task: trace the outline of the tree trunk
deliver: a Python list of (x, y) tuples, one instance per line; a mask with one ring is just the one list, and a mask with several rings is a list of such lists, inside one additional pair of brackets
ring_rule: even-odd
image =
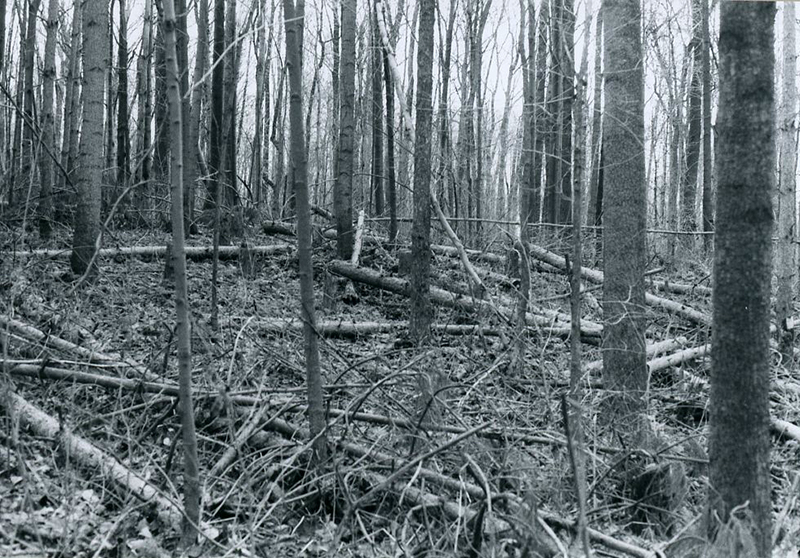
[[(709, 233), (713, 231), (714, 223), (713, 190), (712, 177), (712, 153), (711, 96), (711, 79), (710, 56), (711, 45), (709, 23), (709, 0), (702, 0), (702, 6), (702, 69), (703, 123), (703, 176), (702, 213), (703, 231)], [(713, 236), (707, 233), (704, 237), (704, 245), (706, 252), (710, 252)]]
[[(197, 189), (204, 173), (201, 167), (202, 155), (200, 132), (202, 128), (203, 116), (207, 98), (206, 94), (208, 81), (205, 77), (208, 67), (209, 33), (209, 5), (208, 0), (200, 0), (198, 4), (197, 19), (197, 37), (196, 58), (193, 79), (192, 78), (193, 88), (191, 94), (191, 113), (183, 116), (189, 119), (188, 144), (187, 156), (185, 162), (187, 166), (185, 175), (185, 179), (194, 181), (190, 186), (193, 190), (192, 198), (193, 202), (197, 196)], [(191, 168), (192, 164), (196, 165), (196, 169), (192, 172)], [(202, 179), (206, 185), (212, 181)], [(202, 206), (207, 207), (207, 198)]]
[(573, 119), (574, 75), (574, 56), (575, 52), (574, 43), (575, 19), (573, 0), (561, 0), (563, 4), (560, 13), (559, 23), (562, 28), (561, 44), (557, 46), (561, 51), (561, 78), (563, 82), (561, 96), (563, 101), (560, 117), (562, 121), (560, 128), (561, 137), (560, 156), (562, 170), (560, 174), (561, 190), (559, 197), (559, 204), (558, 223), (562, 224), (569, 223), (572, 218), (572, 202), (571, 197), (573, 189), (572, 170), (572, 155), (573, 141), (572, 137)]
[(352, 197), (354, 168), (355, 122), (354, 110), (355, 96), (356, 0), (342, 0), (341, 23), (341, 59), (340, 102), (340, 119), (336, 179), (334, 185), (334, 212), (336, 217), (337, 235), (337, 252), (340, 259), (349, 260), (352, 252), (353, 236), (352, 211)]
[(389, 208), (389, 239), (393, 244), (396, 240), (398, 234), (397, 213), (398, 212), (395, 162), (395, 137), (394, 114), (394, 98), (392, 76), (388, 54), (384, 49), (383, 63), (384, 61), (384, 72), (386, 104), (387, 157), (387, 201)]
[(284, 0), (285, 32), (290, 91), (291, 157), (298, 223), (298, 247), (301, 317), (304, 324), (304, 352), (306, 363), (309, 428), (316, 463), (321, 464), (326, 458), (325, 418), (323, 405), (322, 384), (317, 338), (313, 278), (311, 224), (311, 218), (308, 191), (305, 137), (303, 129), (303, 102), (301, 54), (304, 3), (300, 0), (295, 7), (293, 0)]
[[(44, 147), (39, 159), (40, 182), (40, 192), (38, 213), (40, 237), (45, 240), (50, 238), (52, 231), (52, 219), (53, 203), (52, 199), (53, 163), (56, 153), (53, 101), (54, 83), (56, 76), (55, 59), (56, 43), (59, 20), (59, 6), (57, 0), (50, 0), (48, 4), (48, 14), (46, 26), (47, 31), (45, 47), (42, 93), (42, 119), (41, 140)], [(4, 47), (0, 41), (0, 51)]]
[(206, 207), (216, 209), (222, 196), (218, 194), (218, 190), (224, 188), (224, 170), (222, 164), (222, 139), (224, 100), (223, 90), (224, 66), (223, 56), (225, 47), (225, 0), (215, 0), (213, 46), (213, 64), (211, 94), (211, 121), (209, 142), (210, 146), (209, 155), (209, 169), (212, 174), (210, 182), (212, 192)]
[(775, 169), (774, 28), (775, 3), (723, 2), (721, 6), (719, 52), (720, 65), (719, 142), (717, 165), (719, 187), (714, 255), (713, 320), (711, 368), (709, 454), (710, 506), (724, 523), (730, 520), (733, 509), (749, 504), (749, 515), (739, 525), (751, 529), (756, 545), (754, 557), (765, 558), (771, 557), (770, 446), (769, 426), (770, 356), (769, 332), (772, 255), (774, 173)]
[(34, 81), (34, 60), (36, 48), (36, 27), (41, 0), (28, 0), (27, 22), (25, 40), (25, 49), (22, 54), (21, 61), (24, 73), (24, 103), (23, 107), (24, 127), (20, 178), (23, 182), (25, 192), (24, 196), (27, 214), (27, 205), (39, 196), (38, 185), (34, 171), (34, 167), (36, 148), (36, 142), (34, 138), (34, 132), (37, 122), (34, 106), (35, 102)]
[[(539, 177), (535, 175), (534, 166), (536, 134), (536, 91), (537, 85), (535, 71), (535, 44), (531, 44), (531, 39), (535, 37), (535, 8), (532, 0), (528, 0), (527, 5), (520, 3), (520, 9), (524, 16), (520, 28), (519, 49), (520, 53), (524, 53), (527, 44), (527, 54), (523, 59), (523, 96), (524, 100), (523, 115), (523, 142), (521, 156), (522, 175), (521, 179), (519, 197), (520, 235), (523, 245), (530, 243), (529, 223), (537, 221), (538, 213), (534, 216), (534, 205), (538, 211), (538, 204), (534, 204), (534, 198), (538, 198)], [(525, 42), (526, 30), (528, 39)]]
[(794, 334), (792, 321), (794, 284), (796, 277), (796, 250), (793, 242), (796, 230), (796, 171), (797, 155), (795, 143), (797, 128), (795, 123), (797, 102), (796, 71), (796, 31), (795, 10), (793, 2), (783, 5), (783, 84), (780, 111), (780, 176), (778, 186), (778, 222), (777, 231), (778, 241), (775, 261), (777, 285), (776, 302), (775, 306), (778, 342), (783, 359), (782, 365), (789, 369), (793, 369), (793, 354)]
[(106, 71), (109, 61), (107, 57), (108, 14), (107, 7), (104, 2), (89, 2), (84, 4), (82, 20), (83, 28), (84, 108), (79, 152), (80, 158), (80, 165), (76, 187), (78, 200), (76, 209), (72, 252), (70, 264), (74, 273), (78, 274), (93, 273), (88, 267), (95, 248), (95, 242), (99, 232), (101, 203), (101, 186), (103, 178), (104, 159), (103, 138), (104, 92)]
[(141, 49), (137, 63), (137, 95), (138, 99), (137, 122), (137, 139), (136, 144), (137, 154), (141, 158), (136, 168), (137, 193), (135, 197), (137, 210), (140, 216), (149, 216), (153, 202), (149, 200), (151, 168), (151, 157), (150, 153), (151, 139), (152, 107), (152, 56), (153, 52), (152, 29), (153, 0), (145, 0)]
[(606, 160), (602, 165), (609, 187), (603, 194), (603, 253), (605, 280), (603, 294), (604, 325), (603, 346), (604, 385), (616, 394), (603, 416), (607, 425), (616, 426), (627, 440), (628, 448), (643, 445), (645, 402), (644, 396), (647, 386), (647, 374), (645, 348), (645, 287), (644, 282), (645, 260), (646, 196), (644, 146), (644, 103), (640, 6), (639, 1), (603, 0), (604, 25), (609, 32), (604, 35), (605, 89), (603, 143)]
[[(598, 202), (598, 192), (600, 165), (600, 157), (602, 134), (602, 95), (603, 85), (602, 62), (603, 20), (602, 5), (598, 12), (595, 28), (594, 75), (594, 99), (592, 125), (591, 153), (591, 173), (588, 191), (587, 216), (586, 224), (590, 226), (600, 226), (601, 206)], [(599, 232), (595, 232), (599, 237)]]
[(419, 0), (416, 109), (414, 160), (414, 187), (413, 194), (414, 206), (412, 230), (412, 256), (413, 260), (410, 279), (412, 291), (410, 323), (411, 338), (418, 344), (422, 344), (429, 338), (432, 310), (429, 294), (429, 280), (431, 261), (430, 236), (430, 198), (432, 99), (432, 71), (434, 38), (435, 0)]
[[(707, 0), (691, 0), (692, 20), (692, 37), (689, 48), (691, 55), (691, 76), (689, 88), (688, 129), (686, 141), (686, 172), (683, 182), (682, 231), (696, 231), (696, 199), (698, 187), (698, 171), (700, 155), (702, 126), (702, 94), (700, 60), (703, 43), (701, 33), (701, 13), (700, 3)], [(688, 236), (689, 247), (693, 245), (694, 237)]]
[(130, 167), (129, 163), (130, 153), (130, 144), (128, 122), (129, 118), (128, 111), (128, 54), (127, 31), (127, 9), (125, 0), (119, 0), (119, 32), (117, 80), (117, 151), (116, 164), (117, 168), (116, 189), (120, 194), (127, 188), (130, 178)]
[[(63, 192), (67, 190), (67, 185), (72, 183), (73, 177), (73, 169), (77, 155), (78, 135), (79, 127), (77, 123), (78, 115), (80, 109), (81, 85), (80, 66), (81, 14), (80, 0), (75, 0), (73, 10), (73, 16), (71, 27), (68, 68), (65, 77), (64, 111), (60, 162), (65, 174), (60, 174), (57, 184), (57, 190)], [(57, 218), (61, 218), (60, 211), (56, 211)]]
[(225, 56), (223, 78), (223, 96), (224, 108), (222, 118), (222, 135), (221, 142), (223, 151), (222, 157), (224, 172), (223, 206), (226, 212), (230, 211), (238, 204), (237, 165), (237, 132), (236, 128), (238, 68), (238, 50), (234, 44), (237, 37), (236, 24), (236, 0), (227, 0), (225, 19), (225, 44), (227, 52)]
[[(197, 527), (200, 523), (200, 504), (201, 496), (198, 466), (197, 445), (192, 397), (192, 378), (190, 332), (186, 267), (183, 206), (183, 192), (184, 184), (183, 167), (184, 151), (183, 146), (184, 130), (182, 114), (183, 106), (177, 44), (177, 22), (173, 0), (162, 0), (164, 13), (165, 61), (170, 120), (171, 156), (171, 218), (173, 245), (171, 252), (175, 277), (175, 302), (182, 441), (184, 452), (184, 506), (185, 514), (182, 538), (183, 547), (188, 548), (196, 542)], [(184, 73), (189, 69), (184, 67)]]
[[(255, 119), (252, 154), (252, 170), (250, 178), (251, 189), (253, 190), (254, 204), (259, 209), (263, 198), (263, 172), (262, 165), (263, 139), (265, 127), (263, 120), (263, 114), (267, 68), (269, 61), (266, 57), (266, 27), (267, 21), (264, 16), (265, 2), (258, 2), (256, 6), (257, 13), (256, 20), (256, 35), (255, 50), (256, 66), (255, 70), (256, 88), (254, 113)], [(267, 104), (267, 115), (269, 112), (269, 105)]]
[(371, 75), (372, 103), (372, 155), (371, 176), (372, 180), (371, 189), (373, 193), (375, 215), (381, 217), (384, 213), (384, 180), (383, 157), (383, 137), (384, 133), (383, 124), (384, 113), (383, 106), (383, 55), (381, 47), (381, 41), (377, 23), (378, 12), (373, 7), (371, 11), (373, 15), (371, 41), (372, 50), (370, 71)]

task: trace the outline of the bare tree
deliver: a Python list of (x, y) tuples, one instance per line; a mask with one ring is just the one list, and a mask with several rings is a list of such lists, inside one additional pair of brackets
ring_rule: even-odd
[(791, 369), (793, 360), (794, 331), (791, 322), (793, 311), (793, 292), (796, 275), (796, 249), (794, 243), (794, 238), (796, 231), (796, 173), (797, 156), (795, 143), (797, 110), (796, 63), (796, 25), (794, 4), (788, 3), (783, 6), (783, 84), (780, 111), (780, 177), (778, 185), (778, 242), (775, 260), (777, 284), (776, 303), (776, 318), (779, 347), (786, 367)]
[(292, 178), (296, 199), (299, 271), (300, 283), (300, 301), (304, 332), (309, 424), (309, 431), (313, 442), (314, 456), (317, 463), (322, 463), (326, 457), (325, 421), (322, 392), (322, 383), (319, 359), (314, 296), (312, 255), (311, 218), (307, 179), (307, 159), (303, 119), (303, 100), (301, 54), (303, 46), (302, 39), (304, 4), (302, 0), (283, 0), (287, 61), (290, 85), (290, 113)]
[(619, 426), (631, 445), (641, 445), (644, 426), (645, 392), (647, 385), (647, 371), (645, 349), (645, 294), (644, 290), (646, 199), (644, 144), (644, 105), (640, 0), (603, 0), (604, 25), (607, 31), (604, 37), (605, 88), (603, 139), (605, 154), (604, 174), (609, 186), (603, 193), (603, 253), (605, 277), (603, 295), (604, 299), (603, 372), (605, 386), (617, 395), (604, 416), (607, 424)]
[(432, 71), (434, 40), (435, 0), (419, 0), (419, 17), (417, 63), (416, 120), (415, 126), (414, 167), (414, 189), (413, 193), (414, 205), (412, 230), (411, 307), (410, 325), (411, 335), (415, 342), (420, 344), (426, 341), (430, 334), (432, 310), (429, 294), (429, 279), (431, 260), (430, 235), (430, 203), (432, 108)]
[(99, 234), (101, 202), (101, 186), (103, 179), (104, 158), (103, 137), (104, 91), (106, 70), (109, 63), (107, 45), (109, 15), (106, 2), (88, 2), (84, 4), (82, 17), (83, 31), (84, 105), (79, 152), (80, 164), (76, 186), (78, 198), (78, 203), (76, 208), (71, 263), (72, 270), (77, 274), (85, 274), (94, 252), (96, 239)]
[(356, 0), (342, 0), (341, 9), (340, 93), (340, 118), (337, 161), (336, 165), (334, 189), (334, 208), (337, 230), (337, 251), (340, 259), (349, 260), (353, 246), (352, 199), (354, 164), (355, 125), (354, 106), (355, 98)]
[(720, 7), (720, 101), (717, 125), (719, 130), (717, 219), (714, 252), (713, 319), (709, 415), (710, 506), (722, 522), (728, 521), (736, 508), (747, 507), (746, 517), (739, 516), (741, 526), (752, 531), (756, 548), (743, 551), (752, 557), (767, 558), (771, 555), (771, 541), (770, 406), (770, 287), (772, 268), (773, 200), (775, 181), (774, 19), (776, 8), (773, 2), (723, 2)]
[(177, 49), (177, 20), (173, 0), (163, 0), (166, 73), (170, 120), (171, 156), (171, 219), (173, 242), (171, 253), (175, 277), (175, 299), (182, 441), (184, 452), (184, 504), (185, 514), (182, 540), (184, 547), (190, 547), (196, 540), (197, 527), (200, 521), (200, 503), (201, 499), (194, 414), (192, 398), (192, 380), (190, 336), (183, 208), (184, 183), (183, 168), (184, 151), (183, 146), (184, 129), (182, 114), (183, 105), (180, 84), (180, 74)]
[(49, 0), (48, 6), (47, 31), (45, 49), (42, 92), (42, 112), (41, 139), (44, 150), (39, 159), (40, 183), (39, 205), (38, 212), (40, 237), (47, 240), (52, 234), (52, 220), (53, 204), (52, 195), (53, 173), (53, 162), (56, 154), (55, 135), (55, 123), (53, 105), (54, 82), (56, 76), (55, 59), (56, 43), (59, 20), (59, 9), (58, 0)]

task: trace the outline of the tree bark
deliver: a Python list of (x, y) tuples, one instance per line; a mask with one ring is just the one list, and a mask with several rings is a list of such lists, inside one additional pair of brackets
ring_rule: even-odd
[(414, 186), (413, 197), (414, 205), (412, 231), (412, 257), (411, 282), (412, 292), (410, 326), (411, 338), (418, 344), (423, 344), (429, 338), (432, 311), (429, 294), (429, 280), (431, 261), (430, 236), (430, 203), (432, 107), (432, 75), (434, 36), (435, 6), (434, 0), (419, 0), (419, 14), (417, 68), (416, 112), (414, 158)]
[(645, 184), (643, 54), (641, 36), (641, 7), (639, 1), (617, 0), (603, 0), (604, 25), (609, 32), (604, 35), (605, 87), (605, 116), (603, 139), (606, 159), (604, 173), (610, 187), (604, 192), (603, 209), (605, 227), (603, 235), (604, 282), (603, 299), (604, 321), (603, 352), (605, 386), (618, 394), (609, 405), (610, 412), (604, 414), (606, 424), (621, 428), (631, 446), (636, 447), (643, 443), (645, 402), (647, 375), (644, 333), (646, 329), (644, 275), (645, 268), (646, 188)]
[(778, 222), (777, 231), (778, 241), (775, 261), (777, 285), (776, 302), (775, 306), (778, 342), (779, 348), (783, 358), (783, 365), (788, 369), (793, 369), (793, 356), (794, 332), (792, 323), (794, 282), (796, 277), (796, 249), (794, 243), (796, 228), (796, 170), (797, 156), (795, 142), (797, 128), (795, 123), (797, 102), (796, 71), (796, 25), (794, 4), (788, 3), (783, 6), (783, 84), (780, 111), (780, 175), (778, 187)]
[(82, 21), (83, 30), (84, 105), (79, 154), (81, 162), (76, 186), (78, 198), (76, 210), (71, 261), (71, 267), (74, 273), (81, 275), (87, 273), (89, 263), (92, 258), (100, 226), (101, 186), (103, 179), (104, 158), (103, 139), (104, 91), (106, 71), (109, 61), (107, 57), (108, 12), (105, 2), (86, 2), (84, 6)]
[(377, 19), (379, 15), (373, 5), (371, 11), (371, 45), (372, 51), (370, 63), (372, 98), (371, 112), (372, 128), (372, 141), (371, 190), (373, 194), (375, 215), (381, 217), (384, 213), (384, 179), (383, 156), (383, 138), (384, 134), (383, 121), (384, 117), (383, 102), (383, 56)]
[(192, 377), (188, 294), (186, 268), (183, 191), (184, 187), (183, 164), (184, 155), (183, 140), (185, 130), (182, 117), (183, 103), (180, 84), (181, 80), (177, 48), (177, 22), (173, 0), (162, 0), (164, 13), (165, 60), (170, 121), (171, 159), (171, 218), (173, 245), (171, 252), (175, 278), (175, 300), (182, 442), (184, 453), (184, 508), (186, 516), (183, 522), (183, 547), (187, 548), (196, 542), (197, 528), (200, 523), (200, 502), (201, 498), (192, 392)]
[(352, 197), (354, 167), (355, 121), (354, 108), (355, 98), (355, 79), (356, 0), (341, 0), (341, 35), (340, 114), (338, 153), (336, 168), (336, 179), (334, 185), (334, 212), (336, 217), (338, 258), (348, 261), (353, 249)]
[(318, 465), (325, 461), (327, 452), (325, 430), (326, 424), (323, 405), (321, 372), (320, 368), (314, 296), (312, 254), (311, 219), (307, 179), (307, 160), (303, 119), (302, 67), (301, 63), (303, 18), (299, 15), (303, 13), (304, 7), (302, 0), (298, 0), (296, 6), (293, 0), (284, 0), (285, 34), (290, 87), (290, 106), (291, 156), (298, 223), (298, 247), (301, 317), (304, 324), (304, 351), (306, 363), (309, 428), (315, 461)]
[(116, 164), (117, 168), (116, 185), (116, 190), (120, 195), (127, 188), (130, 178), (130, 143), (128, 121), (129, 121), (128, 106), (128, 54), (127, 31), (127, 11), (126, 0), (119, 0), (119, 35), (117, 67), (117, 143)]
[[(711, 45), (709, 23), (710, 13), (709, 0), (702, 0), (702, 6), (702, 76), (703, 140), (703, 180), (702, 203), (702, 213), (703, 231), (709, 233), (713, 231), (714, 226), (713, 188), (712, 177), (712, 141), (711, 108), (711, 76), (710, 57)], [(710, 252), (713, 236), (707, 233), (703, 238), (706, 251)]]
[[(42, 93), (42, 123), (41, 140), (44, 148), (39, 160), (40, 186), (38, 216), (40, 237), (46, 240), (50, 238), (52, 231), (52, 222), (53, 202), (52, 198), (53, 168), (53, 162), (56, 152), (53, 103), (54, 83), (56, 76), (55, 59), (56, 43), (59, 20), (59, 6), (57, 0), (50, 0), (48, 4), (48, 13), (46, 27), (47, 31), (45, 47)], [(0, 42), (1, 51), (4, 43)]]
[(709, 451), (710, 507), (726, 523), (735, 508), (749, 503), (750, 517), (741, 522), (752, 530), (758, 558), (771, 557), (770, 446), (769, 427), (770, 353), (769, 334), (772, 255), (774, 173), (775, 169), (774, 29), (775, 3), (723, 2), (721, 6), (719, 51), (720, 59), (720, 105), (718, 118), (719, 146), (717, 165), (719, 186), (714, 258), (713, 316)]

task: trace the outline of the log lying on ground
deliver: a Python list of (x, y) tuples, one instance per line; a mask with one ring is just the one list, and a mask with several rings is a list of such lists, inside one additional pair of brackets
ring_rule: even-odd
[(61, 446), (73, 460), (93, 473), (99, 470), (103, 476), (112, 480), (121, 488), (143, 501), (156, 503), (159, 517), (175, 530), (179, 532), (183, 515), (181, 509), (170, 500), (162, 496), (158, 490), (135, 472), (120, 463), (113, 457), (83, 438), (69, 432), (61, 421), (47, 414), (18, 395), (10, 391), (2, 401), (9, 414), (18, 418), (24, 424), (30, 427), (38, 436), (59, 441)]
[[(676, 349), (684, 347), (688, 342), (687, 337), (680, 337), (666, 340), (651, 344), (646, 346), (646, 354), (648, 359)], [(584, 364), (583, 369), (585, 373), (594, 374), (602, 372), (603, 360), (597, 360)]]
[[(653, 306), (658, 306), (673, 314), (684, 318), (694, 323), (705, 326), (711, 326), (711, 317), (707, 314), (680, 303), (656, 296), (650, 293), (646, 293), (645, 298), (647, 304)], [(567, 266), (564, 258), (541, 247), (531, 244), (530, 247), (530, 256), (558, 268), (566, 272)], [(602, 284), (604, 280), (603, 272), (582, 266), (581, 271), (582, 276), (593, 283)]]
[[(166, 246), (139, 246), (135, 247), (105, 248), (99, 251), (98, 257), (114, 257), (118, 256), (137, 257), (163, 257), (166, 253)], [(21, 251), (11, 253), (6, 252), (1, 257), (24, 257), (63, 258), (69, 257), (72, 251), (68, 249), (60, 250), (38, 249), (37, 250)], [(248, 247), (252, 255), (277, 255), (290, 253), (296, 250), (294, 246), (287, 244), (274, 244), (276, 245), (256, 246)], [(199, 260), (212, 258), (213, 249), (209, 246), (186, 246), (186, 258)], [(219, 258), (228, 259), (237, 258), (241, 250), (241, 246), (219, 246)]]
[(30, 342), (54, 349), (61, 352), (89, 362), (122, 369), (133, 369), (143, 377), (147, 376), (146, 368), (140, 364), (122, 360), (118, 355), (109, 355), (83, 347), (64, 339), (46, 333), (34, 327), (5, 315), (0, 315), (0, 329), (8, 331)]
[[(352, 266), (339, 260), (329, 263), (329, 270), (334, 273), (362, 283), (408, 297), (410, 287), (408, 281), (398, 278), (384, 276), (377, 272), (366, 268)], [(471, 312), (494, 312), (494, 308), (485, 301), (461, 297), (443, 289), (431, 288), (430, 293), (431, 301), (438, 304)], [(527, 317), (528, 323), (540, 326), (544, 332), (562, 336), (569, 335), (569, 324), (554, 324), (554, 319), (528, 313)], [(592, 339), (601, 336), (601, 330), (594, 328), (582, 327), (582, 335)], [(511, 309), (502, 309), (504, 319), (509, 320), (513, 318)]]
[(296, 232), (295, 228), (292, 224), (273, 221), (264, 221), (261, 226), (263, 232), (268, 235), (274, 235), (294, 237), (296, 236)]
[[(350, 320), (319, 320), (317, 324), (317, 331), (320, 335), (328, 337), (337, 337), (354, 338), (362, 336), (401, 331), (407, 329), (409, 323), (398, 321), (362, 321), (358, 322)], [(449, 335), (474, 335), (501, 336), (500, 329), (476, 325), (448, 324), (432, 324), (432, 329), (437, 333)], [(272, 334), (297, 333), (302, 332), (303, 323), (299, 320), (261, 320), (253, 324), (260, 333)]]

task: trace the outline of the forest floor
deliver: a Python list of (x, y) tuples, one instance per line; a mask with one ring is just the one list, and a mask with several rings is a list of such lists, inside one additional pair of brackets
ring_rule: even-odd
[[(190, 556), (581, 556), (574, 528), (577, 511), (574, 480), (562, 418), (561, 397), (569, 382), (569, 341), (536, 324), (526, 328), (524, 364), (514, 359), (518, 331), (491, 312), (436, 306), (435, 324), (476, 325), (479, 329), (436, 330), (432, 345), (415, 349), (407, 339), (408, 298), (373, 287), (355, 284), (357, 296), (342, 300), (344, 282), (327, 271), (335, 256), (333, 242), (322, 240), (314, 251), (319, 321), (327, 326), (320, 344), (331, 454), (321, 474), (311, 467), (306, 437), (303, 342), (299, 321), (297, 264), (292, 252), (254, 256), (255, 270), (244, 269), (239, 259), (222, 260), (219, 267), (219, 328), (211, 324), (211, 259), (191, 260), (188, 265), (196, 416), (203, 495), (203, 537)], [(154, 505), (124, 490), (105, 465), (85, 465), (63, 433), (79, 436), (152, 487), (162, 500), (181, 506), (183, 468), (177, 400), (171, 389), (177, 385), (173, 289), (163, 278), (163, 257), (103, 257), (96, 280), (76, 286), (66, 257), (19, 256), (7, 239), (0, 257), (3, 368), (0, 419), (0, 547), (1, 556), (174, 556), (179, 534)], [(636, 457), (647, 471), (677, 465), (688, 480), (668, 489), (680, 494), (676, 509), (660, 510), (658, 502), (641, 502), (635, 487), (619, 485), (615, 470), (630, 452), (599, 426), (598, 415), (605, 395), (596, 366), (581, 400), (588, 482), (588, 526), (597, 556), (727, 556), (726, 551), (704, 546), (702, 519), (708, 488), (706, 454), (707, 355), (652, 371), (647, 415), (663, 447)], [(797, 556), (800, 522), (796, 438), (775, 433), (772, 460), (777, 556)], [(649, 354), (648, 361), (707, 344), (710, 328), (649, 305), (647, 345), (677, 339), (667, 352)], [(535, 265), (531, 280), (532, 304), (539, 310), (569, 314), (568, 276)], [(781, 366), (776, 355), (773, 417), (800, 425), (800, 379)], [(649, 278), (709, 287), (710, 261), (684, 259), (678, 267), (652, 274)], [(385, 275), (398, 275), (397, 255), (379, 242), (365, 243), (361, 264)], [(494, 305), (515, 299), (514, 285), (497, 279), (506, 271), (500, 263), (473, 262), (481, 268)], [(433, 264), (438, 284), (466, 290), (465, 277), (455, 258), (437, 255)], [(105, 246), (164, 246), (167, 234), (119, 232), (106, 239)], [(710, 316), (711, 296), (698, 291), (658, 293)], [(420, 423), (419, 378), (434, 378), (440, 387), (429, 415)], [(55, 436), (41, 433), (12, 393), (54, 420)], [(583, 318), (602, 324), (598, 287), (587, 281)], [(588, 363), (601, 359), (598, 345), (586, 342), (582, 359)], [(281, 239), (253, 233), (252, 246), (283, 244)], [(222, 455), (232, 446), (238, 449), (233, 461), (221, 468)], [(570, 249), (551, 240), (546, 247), (561, 255)], [(194, 236), (190, 245), (209, 245), (208, 236)], [(66, 236), (46, 247), (67, 246)]]

